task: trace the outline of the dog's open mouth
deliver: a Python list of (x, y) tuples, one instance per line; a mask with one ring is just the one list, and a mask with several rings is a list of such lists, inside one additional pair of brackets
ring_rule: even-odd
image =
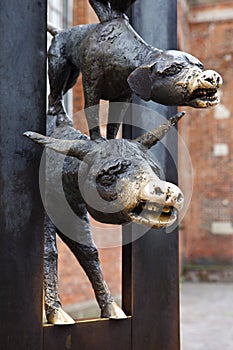
[(159, 228), (168, 227), (170, 226), (176, 221), (177, 217), (177, 210), (173, 207), (169, 206), (165, 206), (162, 208), (157, 206), (157, 204), (148, 202), (140, 202), (138, 205), (129, 215), (132, 221), (138, 224), (140, 224), (154, 228)]
[(187, 105), (198, 108), (207, 108), (212, 106), (216, 106), (220, 102), (220, 98), (218, 94), (217, 94), (219, 89), (223, 82), (222, 78), (217, 72), (210, 70), (205, 70), (200, 73), (191, 79), (188, 84), (187, 90), (188, 92), (186, 97), (187, 101)]
[(215, 88), (199, 88), (194, 91), (193, 92), (190, 97), (189, 101), (189, 105), (191, 105), (194, 107), (201, 108), (205, 108), (217, 105), (220, 101), (220, 98), (217, 94), (218, 90), (215, 86)]

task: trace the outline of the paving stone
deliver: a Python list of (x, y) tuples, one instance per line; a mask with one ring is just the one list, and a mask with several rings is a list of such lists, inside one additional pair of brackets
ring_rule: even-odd
[(232, 305), (233, 299), (233, 284), (229, 283), (224, 284), (218, 283), (183, 283), (181, 286), (181, 336), (182, 350), (233, 350), (233, 309)]

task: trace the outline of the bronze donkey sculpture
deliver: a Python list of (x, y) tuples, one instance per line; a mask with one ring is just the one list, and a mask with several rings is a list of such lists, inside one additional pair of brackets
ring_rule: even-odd
[[(48, 322), (55, 324), (71, 324), (75, 322), (62, 309), (58, 293), (56, 232), (72, 251), (86, 273), (93, 287), (101, 312), (101, 317), (116, 319), (121, 319), (127, 317), (114, 301), (104, 280), (101, 270), (97, 249), (92, 239), (89, 222), (88, 212), (97, 220), (105, 223), (120, 224), (126, 224), (132, 221), (154, 228), (168, 227), (177, 220), (177, 212), (182, 208), (184, 197), (178, 186), (160, 179), (160, 169), (157, 163), (152, 160), (147, 151), (160, 140), (173, 125), (182, 117), (183, 112), (174, 117), (169, 119), (166, 123), (134, 140), (119, 139), (109, 140), (102, 139), (94, 141), (71, 126), (65, 123), (58, 126), (53, 133), (52, 137), (44, 136), (34, 132), (26, 132), (25, 136), (49, 149), (46, 155), (46, 210), (50, 216), (46, 216), (45, 229), (44, 274), (45, 309)], [(78, 218), (78, 224), (65, 216), (63, 196), (60, 191), (64, 191), (66, 200), (72, 211)], [(57, 185), (62, 178), (62, 189)], [(64, 154), (62, 160), (58, 157), (58, 153)], [(48, 117), (49, 121), (54, 123), (54, 118)]]
[[(124, 13), (134, 1), (112, 0), (89, 0), (100, 20), (100, 24), (81, 25), (62, 31), (49, 25), (48, 30), (54, 37), (48, 53), (49, 71), (49, 79), (51, 89), (49, 99), (49, 114), (58, 115), (58, 122), (64, 118), (68, 120), (63, 103), (63, 96), (76, 82), (78, 75), (82, 72), (86, 113), (91, 139), (100, 138), (99, 119), (99, 100), (103, 99), (112, 102), (131, 102), (133, 92), (145, 100), (151, 100), (161, 104), (178, 106), (185, 105), (200, 108), (205, 108), (219, 103), (217, 91), (222, 82), (222, 78), (217, 72), (210, 70), (205, 71), (202, 63), (196, 58), (184, 52), (174, 50), (162, 51), (147, 44), (133, 29)], [(115, 138), (120, 124), (124, 116), (127, 104), (117, 105), (113, 103), (109, 107), (107, 134), (108, 139)], [(95, 108), (87, 109), (91, 106)]]

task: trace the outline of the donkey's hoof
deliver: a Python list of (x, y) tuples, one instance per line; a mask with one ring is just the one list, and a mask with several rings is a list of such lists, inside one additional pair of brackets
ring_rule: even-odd
[(47, 315), (47, 319), (48, 323), (56, 325), (70, 325), (75, 324), (75, 321), (61, 308), (56, 308), (48, 314)]
[(111, 303), (107, 303), (103, 309), (101, 311), (101, 318), (118, 319), (126, 319), (127, 317), (120, 307), (115, 303), (117, 302), (113, 302)]

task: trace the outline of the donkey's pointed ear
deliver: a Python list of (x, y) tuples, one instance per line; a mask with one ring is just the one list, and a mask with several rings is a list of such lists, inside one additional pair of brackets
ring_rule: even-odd
[(151, 87), (152, 83), (150, 78), (151, 68), (156, 64), (154, 63), (150, 65), (141, 66), (135, 69), (129, 76), (127, 80), (130, 87), (133, 92), (141, 98), (147, 101), (150, 100), (151, 94)]
[(32, 140), (32, 141), (57, 152), (65, 155), (75, 157), (79, 159), (79, 160), (83, 160), (86, 155), (93, 150), (94, 146), (94, 142), (90, 140), (63, 140), (57, 139), (50, 137), (45, 136), (35, 132), (30, 131), (26, 131), (23, 135), (24, 136)]

